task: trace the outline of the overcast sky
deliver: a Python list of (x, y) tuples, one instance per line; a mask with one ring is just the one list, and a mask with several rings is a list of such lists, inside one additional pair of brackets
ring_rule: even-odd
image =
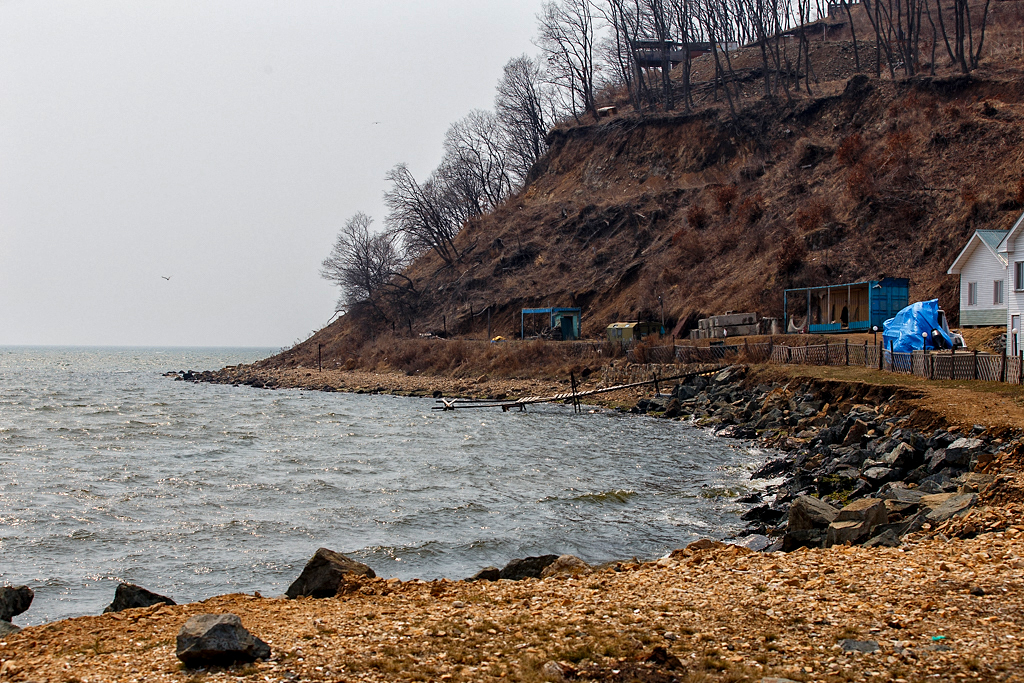
[(343, 220), (360, 209), (383, 223), (384, 173), (398, 162), (407, 162), (418, 178), (438, 165), (445, 128), (474, 108), (490, 108), (503, 65), (514, 55), (537, 52), (531, 43), (539, 3), (496, 0), (401, 0), (354, 2), (343, 0), (1, 0), (0, 5), (0, 344), (286, 346), (324, 325), (333, 313), (338, 291), (317, 274)]

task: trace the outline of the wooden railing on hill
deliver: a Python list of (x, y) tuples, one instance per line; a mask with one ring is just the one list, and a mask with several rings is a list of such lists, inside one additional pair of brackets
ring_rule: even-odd
[(926, 379), (945, 380), (977, 380), (1024, 384), (1024, 352), (1017, 356), (981, 353), (974, 351), (915, 351), (911, 353), (893, 352), (879, 345), (842, 343), (790, 346), (768, 343), (740, 343), (705, 346), (682, 345), (649, 347), (636, 345), (625, 353), (628, 361), (639, 364), (682, 364), (720, 362), (724, 360), (737, 360), (755, 363), (790, 364), (867, 367), (894, 373), (915, 375)]

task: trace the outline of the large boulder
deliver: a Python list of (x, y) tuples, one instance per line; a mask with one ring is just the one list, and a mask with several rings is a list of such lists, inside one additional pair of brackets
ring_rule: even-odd
[(915, 458), (915, 453), (914, 448), (906, 443), (901, 442), (888, 453), (882, 457), (882, 461), (889, 467), (898, 470), (906, 470), (910, 469), (914, 466)]
[(816, 529), (826, 529), (839, 512), (826, 502), (811, 496), (801, 495), (790, 506), (788, 517), (788, 531), (794, 531)]
[(122, 583), (117, 586), (112, 603), (104, 609), (104, 613), (121, 611), (126, 609), (147, 607), (157, 604), (176, 605), (172, 599), (152, 592), (135, 584)]
[(7, 621), (0, 620), (0, 637), (11, 635), (18, 633), (21, 629), (17, 626)]
[(838, 513), (834, 521), (866, 521), (871, 527), (887, 523), (887, 511), (883, 500), (874, 498), (864, 498), (852, 502), (841, 509)]
[(305, 566), (299, 577), (290, 585), (286, 592), (287, 596), (292, 599), (302, 596), (310, 596), (316, 598), (332, 597), (344, 591), (344, 587), (355, 577), (375, 578), (376, 574), (369, 566), (351, 559), (340, 553), (324, 548), (319, 548)]
[(562, 575), (571, 575), (588, 574), (592, 572), (592, 568), (583, 560), (571, 554), (566, 554), (560, 556), (553, 562), (542, 570), (541, 574), (541, 578), (547, 578), (551, 576)]
[(944, 502), (928, 512), (927, 517), (928, 522), (934, 525), (942, 523), (955, 516), (963, 516), (977, 501), (979, 497), (975, 494), (971, 493), (952, 496)]
[(491, 581), (496, 581), (500, 579), (500, 569), (490, 566), (489, 566), (482, 569), (474, 575), (466, 579), (466, 581), (478, 581), (482, 580)]
[(840, 510), (835, 519), (828, 527), (825, 543), (826, 546), (839, 545), (847, 542), (856, 543), (869, 537), (873, 528), (888, 523), (887, 513), (884, 500), (872, 498), (864, 498), (851, 503)]
[(868, 537), (870, 533), (870, 529), (866, 522), (854, 520), (845, 520), (831, 523), (827, 529), (825, 543), (826, 547), (830, 547), (834, 545), (839, 545), (847, 543), (855, 543)]
[(257, 659), (267, 659), (270, 655), (270, 648), (265, 642), (249, 633), (242, 625), (240, 618), (235, 614), (202, 614), (194, 616), (187, 621), (178, 633), (176, 641), (176, 655), (186, 667), (193, 668), (208, 666), (224, 666), (237, 662), (251, 662)]
[(22, 586), (6, 586), (0, 587), (0, 621), (10, 622), (14, 616), (18, 615), (28, 610), (34, 597), (34, 593), (32, 589), (24, 585)]
[(543, 570), (556, 561), (559, 556), (552, 554), (547, 555), (530, 557), (512, 560), (500, 571), (500, 579), (517, 580), (521, 580), (527, 578), (540, 578)]

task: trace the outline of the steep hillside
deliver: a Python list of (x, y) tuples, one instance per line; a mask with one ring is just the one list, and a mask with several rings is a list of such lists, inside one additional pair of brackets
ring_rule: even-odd
[[(549, 152), (526, 189), (490, 215), (473, 220), (457, 238), (463, 260), (452, 270), (428, 252), (407, 270), (420, 293), (395, 329), (403, 335), (437, 332), (484, 337), (487, 323), (480, 312), (490, 305), (493, 335), (518, 336), (520, 308), (539, 306), (583, 306), (585, 335), (598, 337), (607, 323), (622, 319), (658, 319), (663, 314), (681, 332), (701, 316), (731, 310), (755, 310), (766, 316), (781, 316), (783, 288), (895, 276), (910, 277), (912, 300), (938, 296), (955, 321), (958, 282), (944, 273), (974, 228), (1008, 228), (1024, 207), (1024, 83), (1018, 78), (974, 75), (890, 82), (855, 75), (830, 94), (786, 104), (757, 104), (733, 116), (717, 108), (690, 115), (625, 116), (552, 131)], [(368, 312), (355, 311), (276, 360), (288, 364), (303, 362), (320, 342), (331, 356), (344, 357), (345, 338), (355, 342), (378, 324)]]

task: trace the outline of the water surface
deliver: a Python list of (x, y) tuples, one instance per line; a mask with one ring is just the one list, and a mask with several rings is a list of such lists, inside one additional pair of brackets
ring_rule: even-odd
[(538, 406), (525, 413), (478, 410), (436, 412), (432, 399), (193, 384), (160, 376), (167, 370), (211, 369), (268, 356), (272, 349), (0, 348), (0, 582), (31, 585), (37, 593), (31, 609), (14, 622), (24, 625), (103, 611), (119, 581), (132, 581), (183, 603), (233, 591), (281, 594), (318, 546), (332, 547), (370, 565), (381, 577), (463, 578), (488, 565), (502, 566), (512, 558), (549, 553), (573, 553), (592, 563), (630, 557), (653, 558), (702, 536), (723, 537), (742, 527), (733, 498), (750, 487), (749, 473), (766, 454), (684, 423), (601, 411), (575, 416), (567, 406)]

